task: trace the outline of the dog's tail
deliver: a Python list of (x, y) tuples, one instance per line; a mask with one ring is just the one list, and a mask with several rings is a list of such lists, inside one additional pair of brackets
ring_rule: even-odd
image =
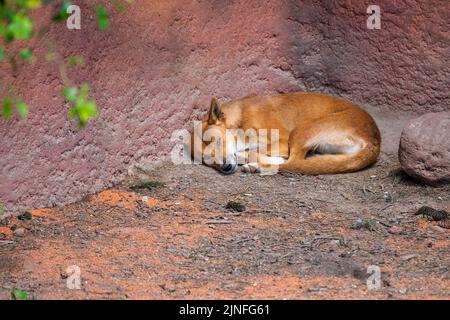
[(380, 144), (367, 144), (355, 153), (333, 154), (323, 154), (315, 155), (311, 157), (303, 159), (290, 158), (284, 163), (279, 166), (278, 170), (281, 172), (297, 172), (314, 175), (325, 174), (345, 173), (358, 171), (376, 162), (380, 153)]

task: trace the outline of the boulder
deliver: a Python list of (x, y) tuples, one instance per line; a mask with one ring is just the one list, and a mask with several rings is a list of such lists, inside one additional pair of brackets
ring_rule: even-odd
[(444, 184), (450, 182), (450, 112), (441, 112), (437, 113), (429, 113), (421, 116), (409, 122), (404, 128), (400, 138), (399, 155), (399, 160), (402, 167), (405, 172), (412, 177), (424, 183), (432, 185)]

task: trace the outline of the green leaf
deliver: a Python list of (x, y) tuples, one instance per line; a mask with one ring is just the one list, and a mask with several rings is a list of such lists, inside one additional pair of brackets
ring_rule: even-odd
[(62, 21), (66, 20), (69, 16), (69, 15), (67, 12), (68, 6), (69, 8), (72, 4), (71, 2), (67, 1), (61, 5), (59, 10), (57, 14), (53, 17), (53, 20), (58, 21)]
[(84, 100), (82, 99), (78, 101), (77, 102), (76, 106), (69, 111), (69, 117), (74, 118), (78, 118), (78, 123), (80, 127), (85, 127), (89, 119), (93, 118), (97, 116), (97, 110), (96, 106), (95, 101), (91, 100)]
[(13, 113), (12, 102), (10, 99), (11, 98), (5, 98), (3, 102), (2, 116), (5, 118), (9, 118), (12, 114)]
[(28, 8), (33, 9), (39, 8), (41, 5), (41, 1), (39, 0), (26, 0), (26, 4)]
[(86, 122), (91, 118), (95, 117), (97, 115), (97, 111), (95, 102), (93, 101), (85, 101), (78, 107), (79, 109), (78, 114), (79, 112), (79, 116), (82, 122)]
[(97, 116), (97, 108), (94, 100), (88, 100), (88, 97), (90, 88), (88, 84), (84, 83), (79, 90), (77, 87), (68, 87), (64, 88), (63, 93), (66, 98), (70, 103), (72, 107), (68, 112), (68, 116), (71, 118), (77, 118), (80, 127), (84, 127), (90, 119)]
[(40, 7), (41, 5), (41, 1), (39, 0), (16, 0), (17, 5), (22, 8), (27, 9), (35, 9)]
[(109, 26), (109, 17), (108, 12), (106, 8), (102, 6), (98, 6), (96, 9), (97, 18), (98, 22), (98, 26), (101, 31), (105, 31)]
[(0, 61), (4, 60), (5, 56), (5, 52), (3, 48), (0, 48)]
[(32, 51), (28, 48), (23, 48), (25, 49), (21, 49), (19, 53), (19, 57), (24, 60), (27, 61), (31, 60), (33, 56)]
[[(6, 35), (6, 27), (3, 21), (0, 21), (0, 35), (3, 37), (7, 36)], [(0, 17), (2, 17), (2, 14), (0, 14)]]
[(87, 99), (88, 97), (88, 93), (89, 95), (90, 88), (89, 84), (85, 83), (83, 83), (81, 87), (79, 97), (82, 99)]
[(29, 300), (29, 298), (27, 294), (23, 291), (22, 290), (12, 289), (11, 292), (11, 299), (14, 300)]
[(28, 114), (28, 109), (29, 109), (27, 104), (23, 102), (21, 102), (16, 105), (16, 109), (20, 116), (22, 117), (26, 117)]
[(63, 94), (66, 99), (70, 102), (74, 102), (77, 99), (78, 95), (78, 88), (74, 87), (67, 87), (63, 89)]
[(14, 40), (14, 38), (20, 40), (29, 39), (32, 35), (33, 27), (33, 23), (29, 17), (19, 14), (15, 14), (12, 19), (12, 22), (8, 25), (7, 30), (7, 34), (9, 34)]
[(5, 20), (11, 21), (16, 14), (16, 12), (13, 7), (9, 6), (6, 6), (4, 10), (3, 16), (7, 19)]

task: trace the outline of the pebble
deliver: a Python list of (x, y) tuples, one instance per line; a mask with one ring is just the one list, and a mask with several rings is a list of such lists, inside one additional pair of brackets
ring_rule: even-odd
[(170, 292), (174, 292), (176, 291), (176, 287), (174, 285), (170, 284), (163, 284), (159, 286), (165, 291)]
[(414, 254), (408, 254), (410, 255), (406, 255), (401, 258), (404, 261), (408, 261), (410, 260), (418, 257), (418, 255)]
[(327, 290), (327, 288), (321, 287), (312, 287), (307, 289), (307, 292), (312, 293), (319, 293), (326, 292)]
[(32, 215), (31, 213), (27, 211), (20, 215), (18, 217), (19, 220), (30, 220), (32, 219)]
[(244, 205), (238, 202), (233, 201), (229, 201), (226, 205), (225, 208), (232, 211), (237, 212), (244, 212), (246, 210)]
[(19, 228), (15, 229), (13, 233), (15, 235), (13, 236), (22, 237), (25, 235), (25, 229), (23, 228)]
[(443, 228), (438, 226), (432, 226), (431, 229), (433, 229), (435, 231), (442, 233), (443, 233), (447, 231)]
[(400, 226), (393, 225), (388, 231), (389, 233), (394, 234), (398, 234), (402, 232), (402, 228), (398, 227)]

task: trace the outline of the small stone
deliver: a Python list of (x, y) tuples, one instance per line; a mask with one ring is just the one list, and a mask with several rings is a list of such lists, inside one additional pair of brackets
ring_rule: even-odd
[(17, 219), (22, 220), (31, 220), (32, 218), (32, 214), (28, 211), (25, 212), (17, 217), (19, 218)]
[(435, 231), (442, 233), (446, 232), (447, 231), (443, 228), (439, 226), (432, 226), (431, 229), (433, 229)]
[(400, 289), (397, 291), (401, 294), (406, 294), (407, 290), (408, 289), (403, 288), (401, 289)]
[(404, 261), (408, 261), (410, 260), (418, 257), (418, 255), (414, 254), (410, 254), (403, 256), (401, 259)]
[(18, 237), (22, 237), (24, 236), (26, 231), (25, 230), (24, 228), (18, 228), (16, 229), (15, 229), (13, 233), (15, 237), (16, 236)]
[(174, 285), (170, 284), (163, 284), (159, 286), (165, 291), (172, 293), (176, 291), (176, 287)]
[(421, 206), (423, 207), (419, 208), (415, 215), (426, 216), (430, 217), (431, 218), (435, 221), (439, 221), (448, 219), (448, 212), (443, 210), (437, 210), (433, 208), (426, 206)]
[(245, 211), (245, 206), (242, 204), (238, 202), (233, 201), (230, 201), (226, 204), (225, 208), (229, 210), (237, 212), (241, 212)]
[(307, 289), (307, 292), (312, 293), (319, 293), (326, 292), (327, 290), (326, 288), (322, 287), (312, 287)]
[(402, 232), (402, 228), (399, 227), (395, 225), (393, 225), (388, 231), (389, 233), (394, 234), (400, 234)]
[(363, 221), (361, 220), (363, 219), (358, 219), (354, 221), (353, 222), (351, 228), (357, 230), (362, 229), (364, 225)]
[(366, 220), (358, 219), (354, 221), (351, 227), (351, 229), (357, 230), (366, 229), (372, 232), (377, 230), (378, 228), (378, 222), (374, 220), (370, 219), (364, 219)]

